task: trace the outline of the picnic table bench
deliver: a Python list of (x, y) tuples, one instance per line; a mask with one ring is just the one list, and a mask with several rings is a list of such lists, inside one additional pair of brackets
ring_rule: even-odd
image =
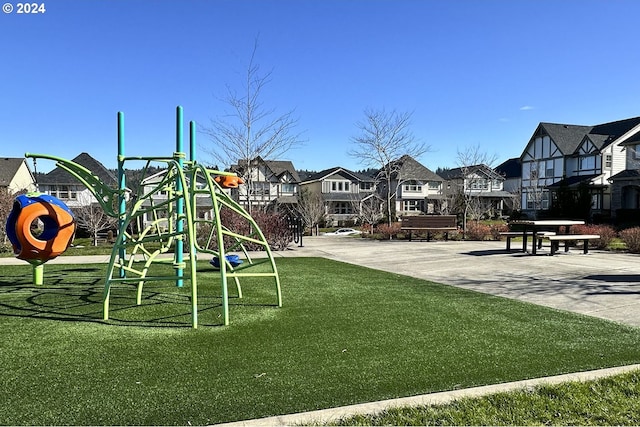
[(598, 235), (582, 234), (564, 234), (560, 235), (556, 235), (544, 236), (544, 238), (549, 240), (551, 244), (551, 248), (550, 255), (554, 255), (559, 248), (560, 241), (565, 241), (564, 249), (565, 253), (569, 251), (569, 241), (583, 241), (583, 253), (586, 254), (588, 253), (588, 246), (589, 240), (599, 239), (601, 237)]
[(428, 241), (432, 238), (432, 233), (443, 232), (445, 240), (448, 240), (448, 232), (457, 230), (457, 217), (454, 215), (417, 215), (415, 216), (405, 216), (401, 218), (401, 231), (408, 232), (410, 242), (414, 232), (417, 234), (426, 233), (426, 240)]
[[(533, 232), (527, 232), (525, 234), (521, 231), (511, 231), (507, 232), (500, 232), (499, 234), (504, 237), (506, 237), (506, 251), (511, 251), (511, 239), (515, 237), (522, 237), (525, 235), (529, 237), (533, 237)], [(536, 233), (536, 237), (539, 250), (542, 246), (543, 237), (554, 235), (557, 233), (550, 231), (540, 231)], [(532, 243), (535, 245), (535, 242)]]

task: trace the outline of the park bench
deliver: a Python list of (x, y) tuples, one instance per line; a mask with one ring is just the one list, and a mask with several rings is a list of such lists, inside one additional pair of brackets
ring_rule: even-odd
[(448, 240), (448, 232), (457, 230), (457, 217), (454, 215), (418, 215), (416, 216), (405, 216), (401, 218), (401, 231), (408, 232), (409, 240), (411, 242), (413, 233), (419, 234), (426, 234), (426, 240), (428, 241), (432, 238), (432, 233), (443, 233), (445, 240)]
[[(515, 237), (524, 237), (525, 234), (521, 231), (511, 231), (507, 232), (500, 232), (500, 236), (506, 237), (506, 251), (511, 251), (511, 239)], [(555, 235), (555, 232), (547, 231), (536, 232), (538, 243), (539, 250), (542, 246), (542, 241), (543, 237), (548, 236)], [(532, 237), (534, 232), (527, 232), (526, 235), (528, 237)]]
[(567, 252), (569, 251), (569, 242), (574, 241), (583, 241), (583, 253), (586, 254), (588, 253), (588, 248), (589, 240), (599, 239), (601, 237), (598, 235), (584, 234), (565, 234), (561, 235), (557, 235), (545, 236), (544, 238), (549, 240), (551, 244), (551, 248), (550, 255), (554, 255), (559, 248), (560, 241), (565, 241), (564, 251)]

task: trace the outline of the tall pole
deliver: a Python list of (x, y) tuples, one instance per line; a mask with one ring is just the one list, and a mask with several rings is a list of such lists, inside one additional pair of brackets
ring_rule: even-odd
[(195, 162), (196, 160), (196, 125), (195, 121), (190, 121), (190, 161)]
[[(176, 202), (176, 231), (178, 235), (175, 246), (175, 263), (177, 267), (176, 271), (177, 275), (176, 286), (183, 287), (183, 277), (184, 273), (183, 269), (184, 229), (184, 189), (180, 178), (180, 174), (176, 174), (176, 191), (178, 195)], [(183, 121), (183, 110), (181, 106), (178, 106), (176, 116), (176, 153), (179, 169), (183, 170), (184, 166)]]
[[(118, 202), (119, 209), (118, 224), (118, 228), (122, 233), (126, 232), (123, 228), (125, 222), (126, 212), (126, 200), (125, 195), (126, 183), (126, 179), (124, 170), (125, 152), (124, 127), (124, 115), (121, 111), (117, 113), (118, 133), (118, 183), (119, 187)], [(124, 245), (125, 239), (123, 235), (122, 244), (119, 250), (119, 256), (121, 260), (124, 260), (126, 256), (126, 250)], [(126, 273), (123, 267), (120, 267), (120, 277), (124, 278)]]

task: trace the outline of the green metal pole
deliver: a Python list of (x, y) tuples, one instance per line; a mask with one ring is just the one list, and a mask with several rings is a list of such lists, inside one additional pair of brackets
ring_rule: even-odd
[[(119, 190), (118, 201), (119, 211), (118, 229), (122, 232), (124, 232), (123, 227), (125, 221), (126, 211), (126, 201), (125, 197), (126, 179), (124, 171), (125, 146), (124, 135), (124, 115), (121, 111), (117, 113), (118, 133), (118, 176)], [(123, 236), (121, 248), (119, 250), (119, 256), (121, 260), (124, 260), (126, 256), (126, 250), (124, 245), (125, 241), (124, 236)], [(121, 267), (119, 276), (123, 279), (126, 275), (125, 268)]]
[(195, 121), (190, 121), (190, 161), (195, 162), (196, 160), (196, 125)]
[(36, 285), (43, 285), (44, 268), (44, 264), (43, 263), (39, 263), (37, 264), (32, 264), (33, 270), (33, 284)]
[[(177, 174), (176, 181), (176, 190), (179, 195), (176, 201), (176, 233), (184, 233), (184, 189), (180, 178), (180, 174)], [(178, 105), (176, 117), (176, 153), (178, 157), (178, 165), (181, 170), (184, 170), (184, 159), (182, 154), (184, 153), (183, 140), (183, 109)], [(177, 275), (176, 286), (183, 287), (183, 260), (184, 238), (183, 234), (179, 234), (175, 246), (175, 261), (177, 268)]]

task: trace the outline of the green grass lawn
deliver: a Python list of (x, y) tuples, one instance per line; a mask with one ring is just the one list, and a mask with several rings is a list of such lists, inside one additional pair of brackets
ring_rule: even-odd
[(621, 425), (636, 426), (640, 424), (640, 372), (636, 371), (597, 380), (581, 382), (569, 382), (556, 385), (546, 385), (510, 392), (499, 393), (477, 398), (463, 398), (448, 404), (439, 405), (393, 408), (373, 415), (346, 417), (330, 425), (363, 426), (401, 425), (406, 426), (418, 426), (433, 425), (437, 426), (468, 425), (510, 426), (515, 425), (558, 425), (562, 426), (575, 425), (586, 426)]
[(100, 320), (104, 265), (45, 266), (45, 286), (32, 287), (29, 266), (4, 267), (0, 283), (0, 425), (197, 425), (291, 413), (363, 402), (640, 362), (640, 329), (397, 275), (318, 258), (279, 258), (284, 307), (276, 308), (273, 285), (258, 278), (243, 281), (244, 298), (231, 300), (231, 326), (222, 327), (217, 274), (205, 263), (201, 264), (199, 330), (190, 329), (189, 289), (151, 283), (145, 289), (143, 305), (136, 308), (134, 288), (116, 287), (112, 289), (110, 322)]

